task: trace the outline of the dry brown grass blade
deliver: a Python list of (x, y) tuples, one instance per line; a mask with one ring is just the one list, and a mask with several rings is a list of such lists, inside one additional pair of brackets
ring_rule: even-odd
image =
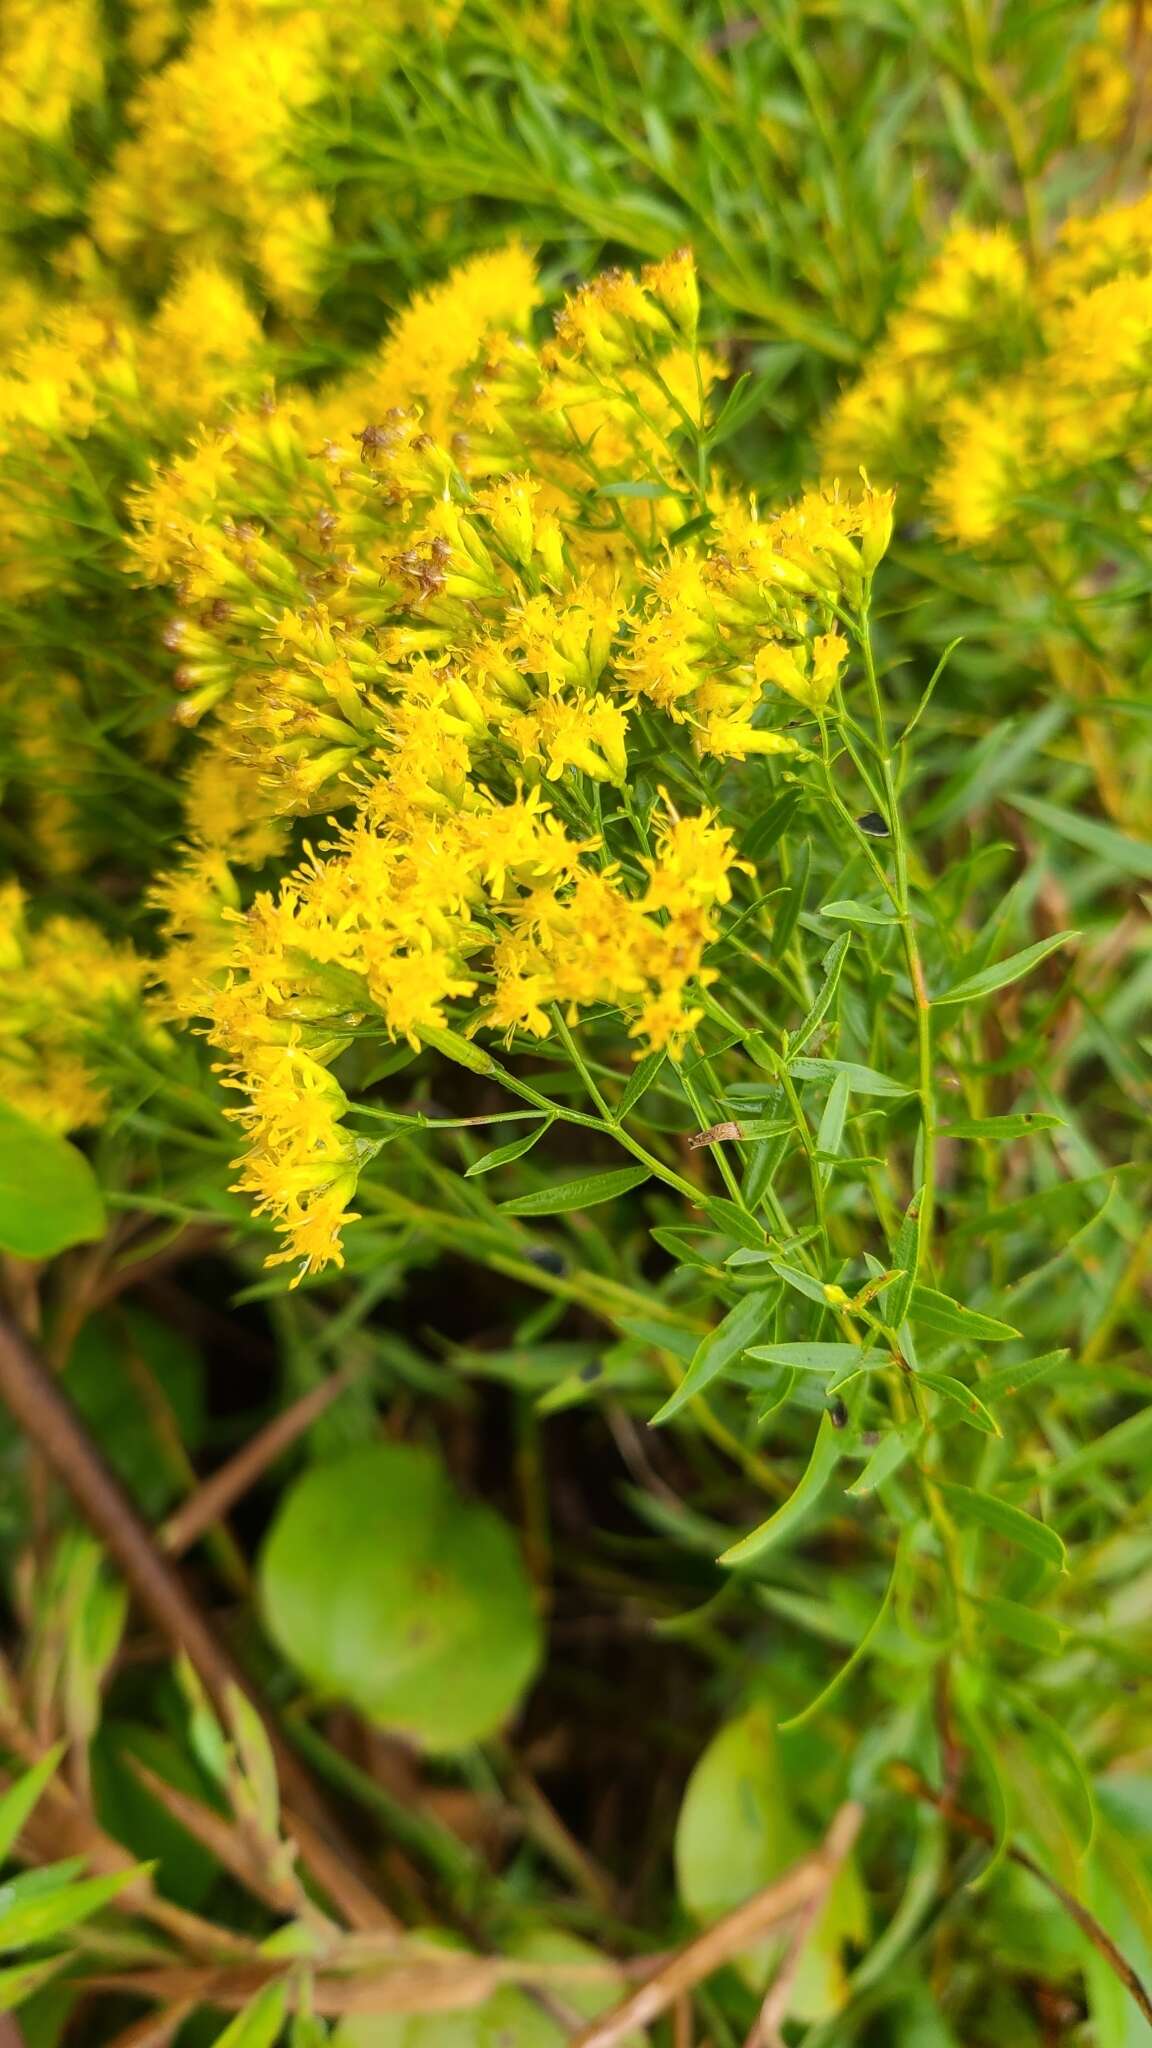
[[(380, 1957), (378, 1936), (363, 1942), (341, 1942), (338, 1956), (346, 1972), (337, 1975), (332, 1960), (311, 1979), (310, 1994), (315, 2012), (324, 2016), (404, 2014), (417, 2015), (464, 2010), (483, 2004), (502, 1986), (514, 1982), (535, 1993), (563, 1992), (564, 1985), (618, 1975), (613, 1963), (527, 1963), (519, 1960), (398, 1946), (391, 1960)], [(94, 1974), (84, 1980), (90, 1990), (111, 1990), (170, 2003), (185, 2001), (229, 2011), (241, 2010), (262, 1988), (284, 1975), (284, 1966), (262, 1961), (213, 1971), (176, 1965), (140, 1968), (120, 1975)], [(378, 1959), (375, 1968), (365, 1966), (375, 1945)]]
[(767, 1992), (759, 2014), (747, 2038), (744, 2048), (784, 2048), (781, 2027), (788, 2014), (789, 2005), (806, 1946), (826, 1905), (830, 1889), (843, 1862), (853, 1846), (863, 1820), (863, 1809), (858, 1803), (848, 1802), (835, 1815), (819, 1853), (823, 1863), (823, 1885), (797, 1915), (780, 1968)]
[(402, 1924), (375, 1892), (366, 1885), (356, 1870), (314, 1825), (310, 1819), (285, 1807), (283, 1816), (285, 1826), (297, 1842), (309, 1870), (329, 1900), (341, 1913), (354, 1930), (397, 1933)]
[[(267, 1729), (283, 1791), (309, 1823), (314, 1838), (327, 1846), (326, 1864), (355, 1872), (359, 1853), (341, 1838), (310, 1776), (266, 1712), (243, 1672), (218, 1637), (172, 1563), (166, 1558), (120, 1482), (94, 1444), (73, 1407), (20, 1331), (6, 1317), (0, 1317), (0, 1398), (69, 1493), (122, 1572), (140, 1607), (153, 1619), (175, 1649), (186, 1655), (219, 1712), (227, 1721), (231, 1688), (237, 1688), (251, 1703)], [(361, 1879), (361, 1909), (374, 1900), (375, 1925), (392, 1926), (395, 1919)]]
[(269, 1467), (350, 1385), (354, 1375), (344, 1370), (324, 1381), (267, 1424), (168, 1518), (159, 1532), (162, 1546), (171, 1556), (180, 1556), (216, 1524)]
[[(137, 1868), (137, 1859), (105, 1832), (63, 1779), (58, 1777), (50, 1782), (21, 1834), (20, 1850), (31, 1862), (47, 1862), (71, 1855), (81, 1856), (95, 1874), (116, 1874)], [(248, 1957), (254, 1953), (255, 1944), (157, 1895), (149, 1876), (140, 1874), (120, 1895), (120, 1902), (179, 1943), (186, 1951), (218, 1961), (225, 1955)], [(34, 1745), (22, 1746), (11, 1740), (11, 1724), (7, 1716), (2, 1723), (3, 1740), (30, 1764), (38, 1760)]]
[[(608, 2013), (599, 2017), (574, 2037), (569, 2048), (613, 2048), (631, 2032), (649, 2026), (711, 1974), (758, 1941), (768, 1929), (793, 1918), (824, 1897), (828, 1882), (828, 1842), (662, 1962), (656, 1972)], [(859, 1808), (847, 1807), (837, 1817), (838, 1822), (848, 1813), (855, 1815), (854, 1828), (859, 1826)]]
[(160, 2012), (147, 2015), (132, 2024), (108, 2044), (108, 2048), (168, 2048), (179, 2028), (195, 2009), (193, 2001), (187, 2000), (166, 2007)]
[(294, 1874), (274, 1871), (266, 1854), (227, 1818), (172, 1785), (137, 1758), (128, 1757), (130, 1769), (154, 1799), (246, 1889), (269, 1905), (274, 1912), (293, 1917), (305, 1914), (319, 1919)]

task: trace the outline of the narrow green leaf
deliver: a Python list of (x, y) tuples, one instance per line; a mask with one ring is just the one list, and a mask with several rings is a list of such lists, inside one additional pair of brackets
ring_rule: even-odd
[(893, 1247), (891, 1264), (899, 1276), (890, 1284), (885, 1297), (885, 1319), (895, 1329), (905, 1320), (913, 1293), (920, 1256), (921, 1224), (924, 1189), (920, 1187), (914, 1195), (907, 1208)]
[(748, 1349), (748, 1357), (758, 1361), (814, 1372), (837, 1371), (860, 1366), (866, 1356), (861, 1347), (848, 1343), (783, 1343)]
[(982, 1344), (1007, 1341), (1019, 1337), (1020, 1332), (1011, 1326), (968, 1308), (942, 1292), (917, 1284), (913, 1287), (906, 1312), (912, 1322), (932, 1331)]
[(107, 1226), (103, 1200), (90, 1164), (78, 1148), (0, 1101), (0, 1251), (31, 1259), (47, 1259), (72, 1246), (100, 1238)]
[(990, 1631), (1043, 1654), (1060, 1654), (1064, 1645), (1064, 1632), (1059, 1626), (1037, 1610), (1000, 1596), (990, 1595), (973, 1602), (977, 1606), (981, 1619)]
[(1020, 1112), (984, 1118), (963, 1119), (938, 1128), (939, 1138), (1005, 1141), (1049, 1130), (1066, 1127), (1066, 1120), (1056, 1115), (1037, 1112)]
[(283, 1981), (267, 1985), (227, 2026), (214, 2042), (214, 2048), (272, 2048), (282, 2028), (286, 2014), (287, 1992)]
[(1080, 932), (1073, 930), (1066, 930), (1040, 941), (937, 994), (932, 1000), (933, 1009), (957, 1005), (977, 1000), (1016, 981), (1064, 945), (1079, 938)]
[(808, 1722), (838, 1694), (853, 1671), (867, 1654), (873, 1640), (883, 1623), (891, 1602), (901, 1564), (903, 1541), (901, 1537), (882, 1599), (872, 1619), (846, 1661), (823, 1689), (803, 1710), (777, 1725), (783, 1731), (795, 1729)]
[(1057, 1460), (1044, 1472), (1045, 1483), (1061, 1487), (1074, 1478), (1081, 1479), (1085, 1473), (1098, 1470), (1116, 1464), (1126, 1464), (1138, 1453), (1143, 1453), (1146, 1440), (1152, 1438), (1152, 1406), (1146, 1406), (1076, 1450)]
[(614, 1121), (621, 1123), (633, 1110), (656, 1079), (667, 1059), (667, 1053), (662, 1049), (650, 1053), (637, 1064), (629, 1080), (614, 1114)]
[(649, 1168), (636, 1166), (581, 1177), (571, 1181), (536, 1190), (498, 1204), (503, 1213), (512, 1215), (541, 1216), (579, 1211), (617, 1198), (650, 1178)]
[(127, 1885), (139, 1879), (142, 1873), (139, 1867), (60, 1886), (30, 1895), (22, 1892), (19, 1878), (0, 1886), (0, 1951), (19, 1949), (49, 1939), (90, 1916), (112, 1900)]
[(8, 2012), (16, 2009), (64, 1966), (71, 1959), (66, 1955), (56, 1955), (34, 1962), (17, 1964), (0, 1969), (0, 2012)]
[(539, 1124), (524, 1136), (484, 1154), (469, 1165), (465, 1172), (465, 1178), (477, 1177), (524, 1156), (551, 1127), (554, 1119), (545, 1116)]
[(815, 1153), (821, 1164), (821, 1179), (826, 1185), (841, 1147), (849, 1099), (849, 1079), (844, 1073), (838, 1073), (833, 1081), (817, 1131)]
[(650, 1426), (658, 1426), (669, 1420), (727, 1369), (736, 1363), (761, 1332), (775, 1310), (778, 1291), (770, 1289), (745, 1296), (728, 1312), (719, 1325), (702, 1340), (680, 1385), (651, 1420)]
[(1063, 1541), (1056, 1531), (1013, 1504), (969, 1486), (947, 1481), (934, 1481), (960, 1518), (987, 1528), (1048, 1563), (1058, 1565), (1062, 1571), (1066, 1566), (1066, 1551)]
[(846, 1490), (851, 1496), (862, 1497), (872, 1493), (897, 1471), (917, 1445), (924, 1433), (919, 1424), (909, 1423), (887, 1433), (873, 1451), (856, 1479)]
[(916, 1375), (918, 1383), (958, 1406), (966, 1422), (983, 1433), (1002, 1436), (1001, 1429), (984, 1404), (968, 1386), (952, 1376), (921, 1370)]
[(498, 1063), (480, 1046), (451, 1029), (422, 1024), (419, 1033), (422, 1042), (432, 1047), (454, 1062), (478, 1074), (489, 1076), (499, 1073)]
[(700, 1201), (699, 1206), (721, 1232), (733, 1238), (743, 1248), (761, 1253), (765, 1252), (767, 1245), (766, 1233), (762, 1225), (737, 1203), (723, 1197), (707, 1197)]
[(13, 1783), (0, 1800), (0, 1862), (6, 1859), (59, 1764), (66, 1745), (57, 1743), (23, 1775)]
[(834, 941), (824, 960), (824, 980), (807, 1014), (795, 1033), (790, 1035), (788, 1053), (789, 1064), (815, 1034), (830, 1009), (838, 987), (848, 950), (851, 944), (851, 935), (846, 933)]
[(1013, 795), (1012, 805), (1065, 839), (1105, 862), (1124, 875), (1152, 881), (1152, 845), (1145, 841), (1138, 841), (1097, 820), (1033, 797)]
[(1012, 1365), (1003, 1366), (988, 1374), (980, 1383), (980, 1393), (986, 1403), (992, 1404), (1021, 1392), (1031, 1385), (1040, 1382), (1069, 1361), (1070, 1353), (1064, 1348)]
[(775, 959), (781, 959), (787, 952), (804, 905), (811, 866), (811, 844), (807, 837), (801, 837), (794, 859), (786, 895), (775, 911), (769, 950)]
[(875, 1096), (906, 1097), (916, 1091), (909, 1084), (899, 1082), (869, 1067), (858, 1063), (833, 1059), (796, 1059), (789, 1065), (793, 1079), (824, 1079), (831, 1075), (843, 1074), (847, 1077), (851, 1092), (858, 1095)]
[(821, 906), (818, 914), (823, 918), (862, 927), (887, 927), (898, 923), (897, 917), (890, 911), (885, 911), (853, 899), (846, 899), (831, 902)]
[(794, 1267), (779, 1258), (771, 1257), (769, 1262), (774, 1272), (788, 1285), (808, 1299), (824, 1307), (829, 1306), (825, 1284), (802, 1269)]
[(771, 1516), (748, 1535), (724, 1551), (718, 1560), (721, 1564), (732, 1567), (743, 1565), (759, 1557), (789, 1536), (816, 1502), (840, 1460), (844, 1446), (841, 1436), (826, 1413), (821, 1419), (807, 1468), (792, 1494)]
[(639, 479), (612, 482), (598, 486), (595, 495), (611, 500), (628, 500), (655, 501), (678, 495), (668, 485), (657, 479)]

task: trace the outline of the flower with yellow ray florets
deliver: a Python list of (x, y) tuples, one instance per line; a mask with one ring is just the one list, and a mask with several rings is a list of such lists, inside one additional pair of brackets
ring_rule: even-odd
[[(189, 790), (190, 871), (215, 908), (197, 923), (179, 880), (160, 885), (170, 940), (169, 1001), (206, 1019), (248, 1137), (241, 1175), (302, 1271), (339, 1255), (339, 1221), (367, 1146), (347, 1129), (343, 1089), (332, 1069), (354, 1037), (374, 1034), (420, 1046), (446, 1031), (538, 1040), (589, 1009), (618, 1013), (638, 1048), (680, 1054), (705, 1009), (710, 947), (742, 871), (732, 831), (711, 806), (689, 817), (647, 795), (635, 811), (635, 746), (697, 787), (710, 764), (800, 754), (775, 688), (818, 710), (847, 655), (834, 618), (859, 600), (891, 521), (889, 496), (818, 491), (776, 516), (717, 494), (701, 531), (678, 538), (683, 503), (629, 488), (672, 463), (716, 373), (693, 349), (697, 310), (691, 263), (681, 254), (635, 279), (614, 273), (569, 300), (551, 343), (535, 351), (520, 332), (531, 297), (522, 251), (461, 273), (400, 321), (376, 368), (322, 394), (239, 414), (140, 494), (137, 558), (147, 576), (175, 584), (184, 610), (170, 632), (204, 762)], [(228, 899), (238, 869), (275, 851), (275, 834), (318, 811), (331, 823), (290, 875), (239, 915)], [(430, 323), (442, 338), (436, 349), (396, 351)]]

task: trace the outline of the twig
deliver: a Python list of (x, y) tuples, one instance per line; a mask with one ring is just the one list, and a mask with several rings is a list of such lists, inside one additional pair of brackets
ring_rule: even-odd
[[(1094, 1915), (1023, 1849), (1009, 1842), (1005, 1850), (1007, 1857), (1036, 1878), (1054, 1896), (1109, 1965), (1128, 1991), (1146, 2020), (1152, 2023), (1152, 1999), (1138, 1974)], [(890, 1776), (901, 1790), (932, 1805), (953, 1825), (966, 1834), (994, 1846), (997, 1840), (996, 1830), (979, 1816), (970, 1813), (936, 1790), (911, 1766), (899, 1764), (892, 1767)]]
[(109, 2048), (168, 2048), (179, 2028), (195, 2009), (196, 2000), (189, 2000), (170, 2006), (158, 2013), (150, 2013), (132, 2024), (109, 2044)]
[(159, 1533), (162, 1546), (171, 1556), (180, 1556), (221, 1519), (285, 1449), (289, 1447), (350, 1384), (354, 1375), (345, 1370), (326, 1379), (250, 1438), (237, 1453), (195, 1491), (164, 1523)]
[[(824, 1899), (827, 1887), (827, 1843), (662, 1962), (656, 1972), (613, 2009), (573, 2037), (569, 2048), (615, 2048), (630, 2032), (647, 2027), (717, 1969), (761, 1940), (767, 1929), (794, 1918), (814, 1900)], [(854, 1815), (854, 1827), (859, 1824), (858, 1808), (848, 1807), (839, 1815)]]
[(819, 1853), (823, 1863), (824, 1881), (822, 1887), (799, 1912), (788, 1940), (788, 1947), (745, 2044), (745, 2048), (785, 2048), (780, 2029), (787, 2014), (805, 1949), (820, 1916), (826, 1907), (829, 1893), (841, 1865), (853, 1846), (863, 1818), (863, 1809), (858, 1803), (851, 1802), (844, 1805), (834, 1817)]
[[(118, 1478), (113, 1474), (62, 1390), (9, 1320), (0, 1316), (0, 1397), (59, 1479), (123, 1573), (138, 1602), (174, 1647), (185, 1654), (220, 1712), (227, 1720), (229, 1694), (234, 1687), (248, 1698), (266, 1726), (284, 1793), (316, 1830), (309, 1861), (321, 1885), (326, 1885), (325, 1868), (346, 1878), (353, 1875), (358, 1858), (337, 1837), (311, 1777), (268, 1716), (243, 1672), (220, 1641), (175, 1568), (165, 1559)], [(385, 1905), (363, 1884), (359, 1924), (395, 1924)]]

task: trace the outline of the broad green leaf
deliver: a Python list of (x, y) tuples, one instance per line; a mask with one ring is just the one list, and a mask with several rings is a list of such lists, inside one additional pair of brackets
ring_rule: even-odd
[(1040, 941), (939, 993), (932, 998), (932, 1008), (960, 1005), (977, 1000), (1020, 979), (1062, 946), (1080, 937), (1079, 931), (1067, 930)]
[(827, 1413), (821, 1419), (807, 1468), (791, 1495), (766, 1521), (723, 1553), (718, 1561), (729, 1567), (743, 1565), (762, 1555), (790, 1536), (815, 1504), (840, 1460), (845, 1445)]
[(996, 1141), (1007, 1141), (1049, 1130), (1066, 1127), (1066, 1120), (1058, 1116), (1039, 1112), (1018, 1112), (998, 1116), (957, 1120), (938, 1129), (939, 1138), (962, 1139), (984, 1139)]
[[(164, 1452), (164, 1429), (174, 1426), (187, 1452), (195, 1453), (204, 1439), (206, 1361), (187, 1332), (132, 1302), (117, 1300), (108, 1310), (88, 1318), (73, 1343), (64, 1380), (65, 1389), (109, 1460), (149, 1519), (159, 1521), (181, 1491), (181, 1483)], [(156, 1391), (156, 1400), (141, 1400), (139, 1375), (143, 1369)]]
[(738, 1361), (774, 1314), (778, 1296), (776, 1289), (768, 1289), (745, 1296), (727, 1313), (719, 1325), (702, 1340), (681, 1383), (652, 1419), (650, 1426), (658, 1426), (671, 1419), (715, 1379)]
[(1056, 1531), (1013, 1504), (969, 1486), (942, 1480), (933, 1482), (945, 1496), (960, 1519), (983, 1526), (1046, 1562), (1065, 1570), (1066, 1554), (1064, 1543)]
[(1152, 880), (1152, 844), (1134, 839), (1095, 819), (1031, 796), (1013, 795), (1012, 805), (1045, 826), (1056, 834), (1111, 866), (1124, 876)]
[(7, 1859), (24, 1826), (58, 1767), (65, 1745), (57, 1744), (10, 1786), (0, 1799), (0, 1861)]
[[(793, 1802), (794, 1773), (786, 1746), (776, 1740), (773, 1708), (763, 1702), (721, 1727), (699, 1758), (688, 1781), (675, 1832), (676, 1885), (683, 1905), (700, 1923), (714, 1923), (782, 1874), (812, 1845), (812, 1837), (798, 1819)], [(793, 2019), (816, 2022), (837, 2012), (847, 1985), (842, 1948), (860, 1943), (867, 1932), (867, 1906), (853, 1859), (846, 1861), (806, 1944), (805, 1961), (793, 1985), (788, 2010)], [(776, 1931), (750, 1948), (738, 1963), (744, 1978), (761, 1990), (782, 1947), (782, 1936)]]
[(683, 1906), (699, 1920), (710, 1921), (731, 1910), (800, 1857), (808, 1843), (793, 1815), (775, 1729), (776, 1715), (767, 1705), (757, 1705), (719, 1729), (697, 1760), (687, 1784), (676, 1827), (675, 1862), (677, 1889)]
[(241, 2013), (237, 2014), (217, 2037), (213, 2048), (272, 2048), (280, 2034), (287, 2012), (287, 1989), (283, 1981), (266, 1985)]
[(650, 1170), (642, 1165), (583, 1176), (568, 1182), (536, 1190), (498, 1204), (503, 1213), (513, 1215), (540, 1216), (580, 1211), (621, 1196), (650, 1178)]
[(917, 1285), (912, 1289), (910, 1302), (906, 1311), (912, 1322), (932, 1331), (982, 1344), (1009, 1341), (1018, 1337), (1021, 1333), (1013, 1327), (968, 1308), (935, 1289)]
[(528, 1153), (551, 1127), (554, 1119), (545, 1116), (539, 1124), (524, 1135), (486, 1153), (472, 1162), (466, 1169), (464, 1178), (470, 1178), (485, 1174), (499, 1167), (512, 1162)]
[(48, 1259), (72, 1246), (100, 1238), (107, 1227), (104, 1204), (93, 1170), (79, 1149), (0, 1100), (0, 1250), (28, 1259)]
[(437, 1457), (415, 1446), (376, 1442), (312, 1468), (286, 1492), (261, 1555), (259, 1581), (268, 1630), (286, 1658), (322, 1695), (353, 1704), (373, 1722), (434, 1751), (455, 1750), (494, 1733), (514, 1708), (536, 1671), (541, 1647), (535, 1596), (512, 1531), (491, 1508), (459, 1498)]
[(921, 1369), (916, 1375), (917, 1383), (927, 1387), (959, 1408), (965, 1421), (980, 1431), (997, 1436), (1002, 1435), (999, 1425), (972, 1389), (954, 1377)]

